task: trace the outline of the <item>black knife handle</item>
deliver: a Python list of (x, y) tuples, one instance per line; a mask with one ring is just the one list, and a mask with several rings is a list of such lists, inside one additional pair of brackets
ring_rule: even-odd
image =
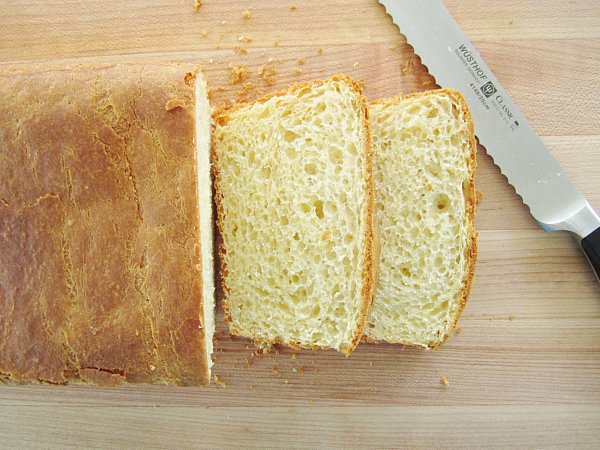
[(580, 243), (582, 248), (586, 255), (595, 272), (597, 278), (600, 280), (600, 227), (599, 227), (582, 239)]

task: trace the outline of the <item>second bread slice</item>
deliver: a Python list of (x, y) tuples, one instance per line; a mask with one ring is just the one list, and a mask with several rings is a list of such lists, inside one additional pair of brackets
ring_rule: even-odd
[(375, 169), (377, 197), (377, 215), (382, 247), (377, 297), (365, 331), (366, 340), (383, 341), (428, 347), (436, 347), (442, 344), (452, 331), (466, 303), (472, 281), (476, 255), (476, 233), (473, 226), (475, 210), (475, 196), (474, 181), (476, 148), (471, 115), (466, 102), (458, 90), (444, 89), (409, 95), (371, 104), (370, 109), (374, 145), (377, 150)]
[(213, 159), (216, 183), (218, 224), (223, 240), (220, 252), (225, 299), (222, 305), (232, 333), (266, 343), (280, 343), (297, 347), (331, 348), (350, 354), (360, 339), (373, 297), (374, 273), (374, 209), (373, 152), (370, 142), (366, 101), (358, 85), (346, 77), (335, 77), (328, 80), (301, 84), (248, 105), (215, 115), (213, 142)]

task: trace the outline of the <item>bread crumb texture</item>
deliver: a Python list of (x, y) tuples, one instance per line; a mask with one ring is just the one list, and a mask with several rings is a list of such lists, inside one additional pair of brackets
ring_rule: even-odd
[(111, 386), (124, 382), (192, 385), (208, 383), (203, 332), (201, 287), (196, 265), (200, 262), (195, 158), (193, 101), (168, 110), (173, 98), (193, 98), (195, 88), (184, 83), (185, 74), (196, 67), (125, 65), (50, 68), (36, 65), (0, 71), (0, 117), (3, 125), (0, 149), (0, 197), (10, 200), (8, 207), (0, 207), (0, 380), (8, 382), (41, 382), (56, 384), (88, 382)]
[(455, 94), (440, 90), (370, 105), (372, 137), (376, 149), (375, 174), (377, 219), (381, 242), (381, 254), (377, 295), (365, 332), (367, 339), (423, 346), (435, 346), (443, 341), (451, 330), (464, 303), (465, 286), (470, 275), (474, 231), (472, 227), (474, 190), (471, 182), (474, 169), (474, 157), (469, 112)]
[(326, 81), (303, 84), (291, 90), (234, 110), (230, 114), (217, 117), (213, 136), (217, 163), (219, 225), (223, 238), (225, 308), (232, 332), (264, 342), (277, 342), (295, 346), (331, 348), (348, 352), (355, 346), (352, 342), (362, 326), (364, 271), (366, 254), (367, 166), (366, 134), (364, 100), (357, 86), (343, 79), (334, 78)]
[(448, 378), (445, 376), (441, 376), (440, 381), (440, 383), (444, 385), (445, 386), (449, 386), (450, 383), (449, 382)]
[(246, 66), (242, 65), (235, 65), (230, 63), (229, 67), (230, 73), (230, 84), (237, 84), (245, 81), (248, 76), (248, 70)]

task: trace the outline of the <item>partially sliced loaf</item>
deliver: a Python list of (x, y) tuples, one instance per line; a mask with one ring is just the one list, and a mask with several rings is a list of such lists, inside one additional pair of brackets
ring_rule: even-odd
[(0, 69), (0, 381), (61, 384), (87, 382), (110, 386), (121, 382), (193, 385), (209, 383), (214, 325), (209, 120), (206, 85), (194, 65), (109, 63), (100, 65), (31, 65)]
[(350, 354), (360, 339), (373, 296), (374, 270), (374, 215), (373, 156), (368, 125), (366, 101), (358, 85), (346, 77), (334, 77), (327, 80), (301, 84), (230, 111), (222, 112), (214, 116), (213, 147), (218, 226), (224, 242), (220, 251), (225, 296), (223, 307), (232, 333), (266, 343), (280, 343), (296, 347), (331, 348)]
[(366, 340), (383, 341), (428, 347), (437, 347), (450, 335), (466, 303), (470, 289), (476, 257), (476, 233), (473, 226), (475, 207), (474, 181), (476, 146), (471, 115), (462, 94), (449, 88), (410, 95), (372, 103), (370, 109), (373, 142), (376, 149), (375, 165), (377, 218), (381, 242), (380, 271), (376, 298), (365, 332)]

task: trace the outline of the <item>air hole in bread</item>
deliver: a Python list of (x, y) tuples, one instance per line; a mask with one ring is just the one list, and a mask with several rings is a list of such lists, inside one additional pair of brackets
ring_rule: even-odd
[(309, 204), (305, 203), (301, 203), (299, 206), (299, 210), (303, 213), (306, 214), (310, 212), (311, 211), (311, 207)]
[(287, 156), (290, 160), (294, 160), (297, 159), (298, 155), (298, 152), (292, 147), (287, 147), (285, 150), (285, 152)]
[(343, 163), (344, 157), (343, 151), (336, 147), (331, 147), (328, 149), (328, 153), (330, 162), (336, 165), (340, 165)]
[(315, 175), (317, 172), (317, 168), (316, 164), (312, 163), (306, 163), (304, 167), (305, 172), (310, 175)]
[(450, 202), (451, 204), (449, 197), (445, 194), (440, 194), (438, 195), (437, 195), (434, 201), (435, 208), (439, 212), (447, 212), (450, 207)]
[(330, 214), (336, 214), (338, 210), (337, 204), (331, 201), (326, 201), (323, 206), (325, 213)]
[(284, 140), (289, 143), (290, 143), (297, 139), (299, 135), (289, 129), (284, 132)]
[(317, 200), (314, 202), (315, 214), (318, 217), (316, 218), (322, 219), (324, 218), (323, 203), (321, 200)]
[(355, 144), (351, 142), (347, 145), (347, 149), (350, 154), (356, 156), (358, 155), (358, 150)]

